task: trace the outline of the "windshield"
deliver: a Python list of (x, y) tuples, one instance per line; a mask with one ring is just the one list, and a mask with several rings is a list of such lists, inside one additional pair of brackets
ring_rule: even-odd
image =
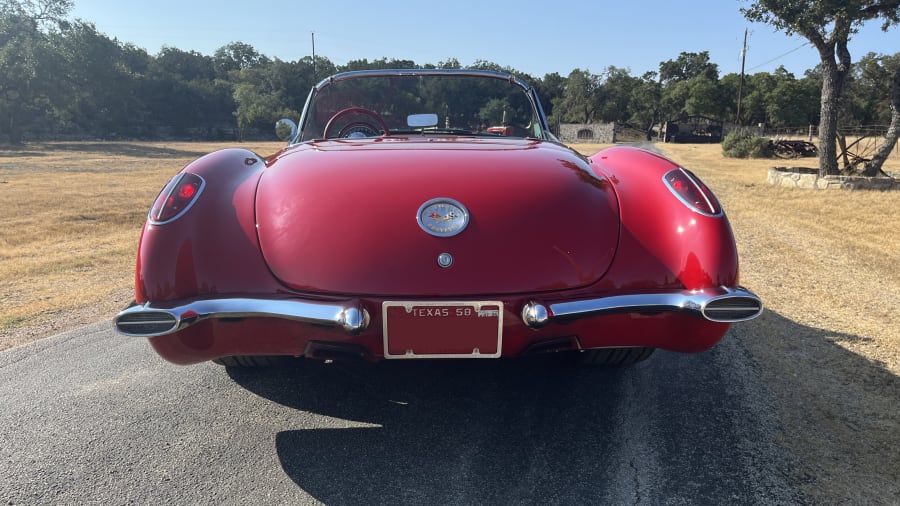
[(385, 71), (381, 72), (361, 72), (336, 76), (333, 80), (326, 80), (313, 90), (302, 119), (299, 141), (327, 138), (356, 138), (389, 135), (442, 135), (544, 137), (544, 124), (524, 84), (502, 74), (467, 72), (422, 72)]

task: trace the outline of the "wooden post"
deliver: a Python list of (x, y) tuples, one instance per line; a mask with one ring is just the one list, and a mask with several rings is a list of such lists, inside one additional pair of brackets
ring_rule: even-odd
[(745, 66), (747, 46), (747, 29), (745, 29), (743, 46), (741, 53), (742, 62), (740, 78), (738, 92), (736, 117), (735, 122), (737, 125), (741, 125), (740, 117), (742, 101), (742, 94), (745, 77)]
[(847, 150), (846, 139), (844, 135), (838, 134), (837, 137), (837, 141), (843, 157), (844, 167), (849, 169), (850, 165), (849, 157)]

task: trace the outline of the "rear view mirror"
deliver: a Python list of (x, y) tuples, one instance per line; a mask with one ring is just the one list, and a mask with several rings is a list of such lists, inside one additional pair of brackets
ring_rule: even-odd
[(298, 127), (292, 120), (284, 118), (277, 121), (275, 125), (275, 133), (279, 140), (286, 141), (293, 139), (296, 135)]
[(407, 117), (407, 124), (409, 127), (420, 128), (436, 126), (438, 123), (438, 118), (437, 114), (427, 113), (429, 114), (412, 114)]

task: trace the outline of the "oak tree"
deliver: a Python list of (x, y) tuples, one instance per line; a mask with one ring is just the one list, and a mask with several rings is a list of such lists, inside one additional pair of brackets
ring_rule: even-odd
[[(819, 53), (823, 80), (822, 85), (819, 131), (819, 157), (820, 173), (830, 175), (839, 174), (837, 146), (838, 122), (841, 102), (847, 77), (851, 70), (852, 60), (848, 44), (853, 35), (865, 23), (872, 20), (881, 20), (883, 31), (900, 22), (900, 0), (753, 0), (749, 7), (740, 9), (749, 21), (767, 23), (788, 34), (798, 34), (806, 38)], [(894, 137), (885, 141), (891, 143), (891, 148), (896, 140), (897, 129), (893, 127)]]

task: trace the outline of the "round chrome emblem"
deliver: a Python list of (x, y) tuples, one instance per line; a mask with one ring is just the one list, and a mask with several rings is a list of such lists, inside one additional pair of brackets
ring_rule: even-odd
[(459, 202), (448, 198), (436, 198), (426, 202), (418, 209), (417, 218), (419, 225), (425, 232), (438, 237), (449, 237), (461, 233), (466, 227), (469, 221), (469, 214), (466, 208)]

